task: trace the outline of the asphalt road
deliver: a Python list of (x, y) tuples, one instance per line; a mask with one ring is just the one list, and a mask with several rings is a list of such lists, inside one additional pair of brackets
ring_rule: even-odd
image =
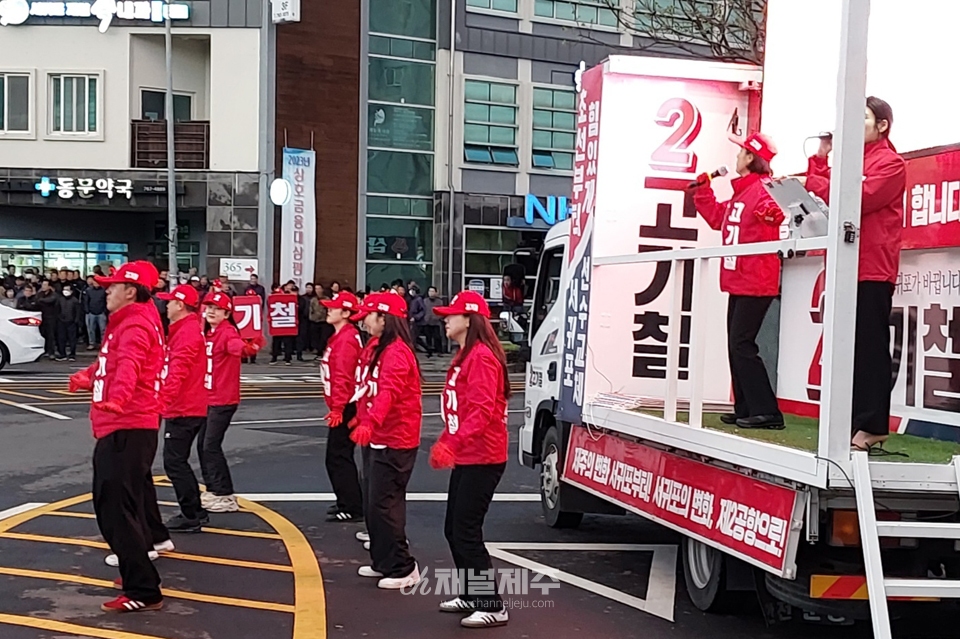
[[(436, 612), (452, 562), (442, 533), (447, 473), (430, 470), (426, 454), (441, 430), (437, 376), (429, 373), (424, 400), (423, 440), (410, 488), (407, 529), (413, 552), (428, 577), (429, 593), (385, 592), (355, 574), (367, 557), (354, 535), (362, 526), (324, 522), (330, 489), (323, 464), (326, 430), (319, 419), (325, 412), (311, 368), (269, 369), (263, 365), (245, 371), (244, 398), (225, 444), (238, 493), (247, 496), (244, 513), (213, 515), (211, 533), (175, 537), (179, 556), (162, 557), (157, 564), (169, 592), (164, 611), (116, 617), (99, 612), (98, 603), (114, 595), (108, 584), (117, 574), (101, 562), (104, 553), (89, 504), (91, 439), (84, 398), (66, 394), (66, 364), (0, 372), (0, 512), (29, 504), (53, 504), (48, 512), (9, 527), (15, 519), (0, 520), (0, 637), (6, 639), (90, 636), (111, 639), (320, 639), (324, 637), (451, 637), (462, 633), (457, 616)], [(506, 598), (512, 607), (509, 626), (484, 632), (491, 637), (688, 639), (760, 637), (859, 637), (868, 629), (790, 623), (768, 627), (751, 601), (735, 616), (706, 615), (695, 609), (684, 592), (677, 559), (677, 536), (638, 517), (587, 516), (578, 530), (553, 530), (544, 525), (537, 494), (538, 474), (511, 459), (486, 522), (485, 535), (497, 558), (496, 569), (516, 580)], [(522, 394), (511, 400), (511, 451), (516, 451), (516, 433), (522, 422)], [(560, 582), (517, 569), (559, 570)], [(173, 492), (160, 482), (160, 501), (173, 502)], [(917, 636), (942, 636), (932, 629)]]

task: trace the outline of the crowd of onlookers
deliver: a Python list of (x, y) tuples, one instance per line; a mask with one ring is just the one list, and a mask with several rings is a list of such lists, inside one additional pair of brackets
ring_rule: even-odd
[[(0, 287), (0, 304), (21, 310), (39, 312), (42, 320), (40, 329), (45, 341), (45, 354), (49, 359), (75, 361), (78, 343), (85, 343), (87, 350), (99, 350), (107, 324), (106, 291), (94, 278), (105, 274), (100, 266), (94, 266), (93, 271), (84, 278), (80, 271), (64, 268), (43, 273), (28, 267), (18, 274), (15, 265), (9, 265)], [(372, 290), (355, 292), (335, 281), (328, 286), (308, 282), (301, 291), (294, 281), (273, 284), (269, 292), (281, 292), (298, 295), (299, 335), (275, 338), (271, 352), (271, 363), (304, 361), (307, 354), (321, 357), (334, 330), (326, 321), (327, 310), (321, 301), (330, 299), (342, 290), (353, 292), (361, 299)], [(408, 318), (417, 346), (429, 357), (447, 351), (442, 323), (432, 309), (445, 303), (434, 286), (428, 287), (426, 296), (421, 294), (420, 286), (414, 281), (395, 280), (391, 285), (381, 284), (380, 292), (391, 290), (405, 297), (408, 307)], [(258, 295), (265, 303), (268, 293), (255, 274), (246, 282), (231, 282), (224, 279), (211, 279), (193, 270), (177, 274), (176, 284), (189, 284), (197, 289), (201, 299), (208, 293), (223, 292), (229, 295)], [(170, 287), (169, 270), (161, 270), (157, 293)], [(155, 298), (161, 318), (166, 321), (165, 302)], [(248, 361), (255, 363), (255, 357)]]

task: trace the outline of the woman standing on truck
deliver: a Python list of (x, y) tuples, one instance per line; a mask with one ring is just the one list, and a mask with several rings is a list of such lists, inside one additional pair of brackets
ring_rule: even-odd
[[(721, 259), (720, 288), (729, 294), (727, 320), (728, 354), (734, 398), (734, 412), (720, 416), (722, 422), (746, 428), (783, 429), (784, 421), (756, 342), (756, 338), (772, 301), (779, 294), (780, 278), (780, 258), (775, 254), (729, 256)], [(741, 147), (735, 163), (739, 177), (732, 180), (733, 199), (718, 204), (707, 173), (698, 177), (694, 193), (694, 202), (699, 213), (713, 229), (721, 231), (723, 245), (732, 245), (779, 240), (779, 227), (784, 218), (783, 213), (762, 184), (771, 174), (770, 162), (777, 152), (772, 140), (762, 133), (753, 133), (743, 141), (730, 139)]]
[(460, 582), (460, 596), (440, 604), (440, 612), (472, 612), (461, 621), (462, 627), (477, 628), (506, 625), (508, 613), (498, 592), (490, 558), (483, 540), (482, 526), (491, 501), (505, 469), (508, 456), (507, 405), (511, 392), (504, 351), (489, 319), (489, 308), (483, 296), (469, 290), (456, 295), (449, 306), (436, 308), (433, 312), (445, 318), (447, 338), (458, 343), (460, 348), (448, 371), (441, 406), (444, 428), (430, 455), (431, 466), (436, 469), (451, 468), (444, 530), (458, 573), (467, 577)]
[[(888, 439), (892, 384), (889, 322), (896, 279), (898, 274), (906, 179), (905, 163), (888, 139), (893, 120), (892, 109), (887, 102), (872, 96), (866, 99), (865, 117), (864, 154), (855, 340), (852, 425), (852, 447), (882, 454), (882, 448), (872, 448)], [(806, 188), (829, 203), (830, 175), (827, 158), (832, 148), (832, 139), (822, 139), (817, 154), (809, 158)]]

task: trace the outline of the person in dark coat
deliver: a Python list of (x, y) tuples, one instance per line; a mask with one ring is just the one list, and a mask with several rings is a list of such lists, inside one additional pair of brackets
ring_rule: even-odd
[(37, 309), (41, 314), (42, 323), (40, 328), (45, 341), (45, 355), (51, 359), (55, 359), (56, 355), (57, 319), (57, 310), (56, 305), (57, 291), (50, 281), (44, 280), (39, 291), (37, 292), (35, 301)]
[(57, 360), (62, 361), (66, 360), (75, 361), (78, 331), (83, 321), (84, 314), (82, 305), (71, 284), (68, 282), (63, 284), (61, 294), (57, 296), (55, 304), (57, 321)]

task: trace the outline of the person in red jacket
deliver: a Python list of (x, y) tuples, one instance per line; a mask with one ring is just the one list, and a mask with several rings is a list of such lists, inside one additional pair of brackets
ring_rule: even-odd
[[(727, 318), (728, 354), (734, 398), (734, 412), (720, 416), (723, 422), (745, 428), (783, 429), (783, 417), (755, 340), (771, 304), (780, 291), (780, 258), (775, 254), (748, 256), (729, 256), (721, 259), (720, 288), (729, 295)], [(771, 174), (770, 163), (777, 151), (769, 137), (761, 133), (754, 133), (742, 141), (731, 139), (741, 147), (735, 164), (739, 177), (732, 180), (733, 198), (724, 204), (717, 201), (706, 173), (698, 178), (694, 198), (696, 209), (713, 229), (721, 231), (723, 245), (732, 245), (779, 240), (779, 228), (784, 218), (783, 213), (762, 184)]]
[(202, 474), (207, 491), (201, 494), (201, 506), (207, 511), (217, 513), (235, 512), (239, 509), (228, 464), (222, 449), (225, 434), (240, 403), (240, 386), (241, 358), (253, 356), (263, 346), (263, 339), (248, 341), (243, 340), (231, 316), (232, 304), (230, 296), (223, 292), (211, 292), (203, 300), (206, 324), (206, 372), (204, 378), (204, 386), (207, 391), (207, 418), (198, 435), (198, 450)]
[[(893, 120), (892, 109), (888, 103), (876, 97), (867, 97), (865, 113), (864, 160), (861, 207), (860, 242), (855, 339), (852, 424), (852, 447), (868, 451), (888, 438), (892, 384), (892, 362), (890, 348), (889, 318), (892, 310), (892, 299), (899, 268), (906, 174), (905, 162), (888, 139)], [(809, 191), (829, 202), (830, 172), (826, 159), (832, 149), (831, 139), (823, 139), (817, 154), (809, 159), (806, 186)]]
[(199, 314), (199, 294), (193, 286), (181, 285), (169, 293), (158, 293), (157, 298), (167, 301), (166, 310), (169, 321), (167, 351), (161, 390), (162, 415), (166, 421), (163, 454), (164, 469), (174, 488), (182, 512), (166, 522), (169, 530), (181, 532), (200, 532), (202, 526), (209, 524), (209, 516), (200, 504), (200, 491), (194, 472), (189, 463), (190, 450), (207, 420), (207, 397), (205, 392), (198, 392), (203, 386), (207, 366), (203, 328)]
[(123, 594), (100, 607), (107, 612), (135, 612), (162, 608), (160, 578), (148, 555), (151, 550), (150, 527), (144, 507), (152, 485), (151, 469), (156, 452), (160, 417), (159, 385), (164, 359), (164, 339), (156, 321), (151, 292), (160, 278), (156, 268), (147, 262), (133, 262), (122, 266), (109, 276), (96, 278), (107, 288), (107, 307), (110, 313), (106, 334), (97, 360), (90, 367), (71, 376), (69, 388), (72, 392), (92, 390), (90, 418), (96, 443), (93, 458), (93, 505), (101, 533), (118, 560)]
[(420, 373), (407, 316), (407, 304), (401, 295), (386, 292), (377, 299), (375, 309), (363, 319), (371, 335), (379, 338), (364, 383), (367, 391), (361, 400), (365, 405), (358, 424), (351, 434), (351, 440), (362, 446), (369, 446), (368, 504), (365, 516), (370, 538), (371, 565), (359, 568), (360, 576), (379, 578), (378, 586), (383, 589), (399, 590), (419, 583), (420, 575), (417, 563), (410, 553), (405, 531), (406, 515), (406, 490), (418, 453), (422, 415)]
[(323, 382), (325, 401), (329, 412), (325, 419), (330, 429), (327, 440), (325, 464), (336, 498), (332, 511), (328, 513), (328, 521), (363, 521), (363, 511), (361, 491), (354, 455), (355, 446), (350, 438), (348, 424), (356, 417), (356, 404), (352, 401), (355, 393), (360, 357), (363, 347), (357, 328), (350, 321), (350, 316), (359, 310), (359, 302), (354, 294), (342, 291), (331, 300), (323, 299), (322, 304), (328, 309), (326, 321), (336, 331), (329, 340), (321, 359), (320, 371)]
[(464, 291), (455, 296), (449, 306), (433, 309), (436, 314), (446, 318), (446, 333), (449, 339), (458, 343), (460, 348), (448, 371), (441, 406), (444, 428), (430, 455), (431, 466), (436, 469), (453, 468), (450, 478), (444, 530), (458, 574), (467, 576), (460, 582), (460, 596), (440, 604), (440, 610), (446, 612), (472, 612), (460, 622), (463, 627), (474, 628), (499, 626), (507, 623), (508, 615), (493, 578), (492, 563), (483, 540), (482, 526), (495, 491), (505, 470), (508, 454), (507, 405), (511, 392), (504, 351), (489, 319), (489, 307), (482, 295), (472, 291)]

